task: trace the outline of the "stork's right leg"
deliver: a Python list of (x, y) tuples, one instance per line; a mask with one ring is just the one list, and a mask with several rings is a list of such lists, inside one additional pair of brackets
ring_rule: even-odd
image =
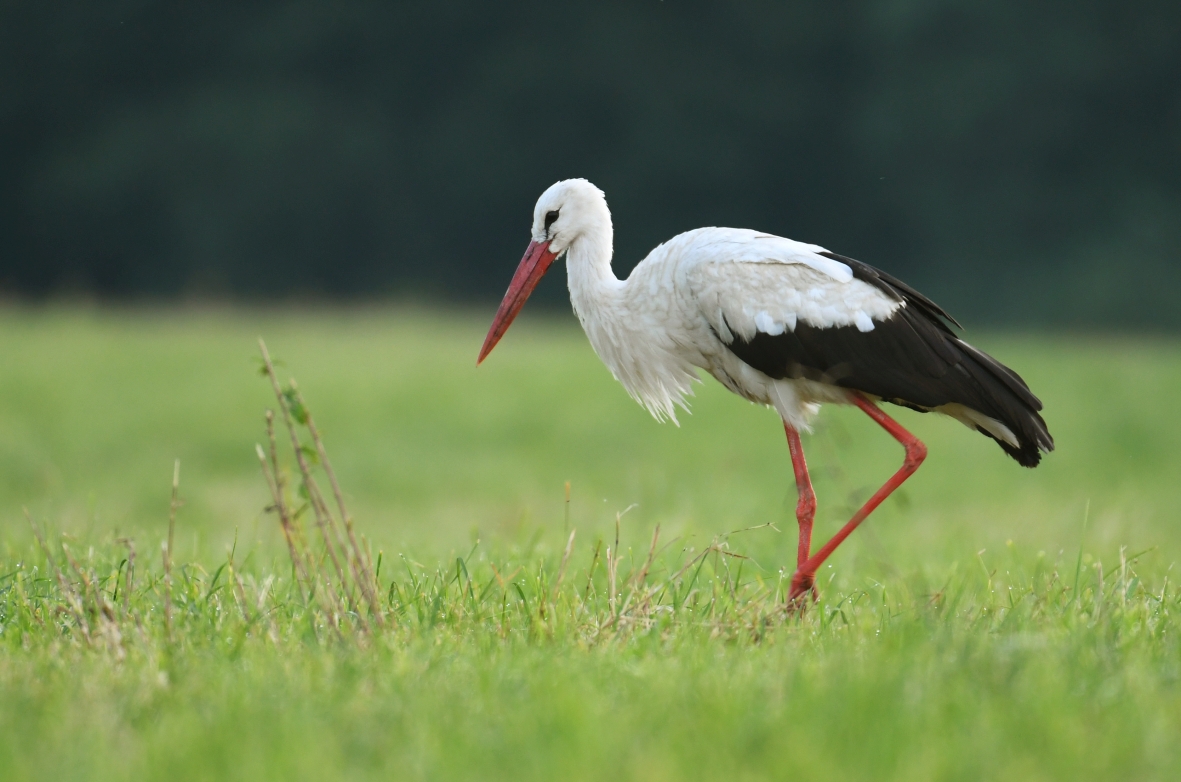
[(809, 557), (812, 530), (816, 506), (816, 498), (810, 479), (798, 431), (785, 421), (784, 425), (797, 486), (798, 498), (796, 513), (799, 529), (797, 567), (802, 567)]
[(798, 566), (792, 580), (789, 595), (789, 604), (799, 607), (805, 591), (815, 596), (814, 580), (817, 570), (832, 553), (865, 518), (875, 509), (916, 470), (926, 457), (927, 450), (924, 444), (874, 404), (858, 393), (852, 392), (849, 400), (861, 409), (905, 447), (906, 455), (903, 465), (862, 507), (838, 533), (814, 555), (810, 556)]

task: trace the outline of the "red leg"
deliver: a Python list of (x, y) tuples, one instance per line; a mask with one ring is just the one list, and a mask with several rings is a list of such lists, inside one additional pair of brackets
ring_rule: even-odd
[(799, 536), (797, 562), (797, 567), (802, 567), (810, 553), (812, 527), (816, 508), (816, 498), (810, 479), (798, 431), (784, 421), (784, 427), (789, 447), (798, 493), (798, 500), (796, 514), (799, 526)]
[(829, 542), (799, 566), (792, 579), (789, 602), (796, 602), (807, 592), (814, 590), (814, 583), (817, 570), (833, 552), (865, 519), (875, 509), (916, 470), (925, 458), (928, 451), (924, 444), (871, 402), (854, 392), (850, 399), (906, 448), (906, 456), (902, 467), (879, 489)]

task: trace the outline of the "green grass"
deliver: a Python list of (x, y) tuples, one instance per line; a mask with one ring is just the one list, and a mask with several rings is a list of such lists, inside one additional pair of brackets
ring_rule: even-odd
[[(6, 779), (814, 779), (1173, 779), (1181, 772), (1180, 603), (1169, 573), (1180, 549), (1181, 423), (1171, 392), (1181, 385), (1181, 344), (1177, 340), (987, 335), (973, 340), (1019, 370), (1043, 399), (1059, 450), (1034, 472), (1017, 467), (992, 443), (949, 420), (896, 411), (931, 449), (925, 466), (844, 545), (822, 573), (821, 602), (797, 618), (780, 605), (795, 546), (791, 467), (774, 414), (739, 401), (708, 380), (679, 428), (657, 425), (615, 385), (570, 319), (523, 318), (481, 369), (473, 365), (488, 313), (389, 311), (115, 311), (77, 309), (10, 310), (0, 316), (0, 761)], [(368, 611), (337, 617), (299, 593), (253, 447), (265, 439), (262, 412), (276, 403), (254, 360), (257, 335), (301, 382), (358, 525), (381, 560), (382, 629), (368, 629)], [(834, 529), (901, 461), (901, 448), (855, 410), (826, 409), (806, 443), (819, 497), (818, 539)], [(173, 459), (182, 461), (168, 630), (160, 545), (167, 535)], [(49, 558), (35, 545), (22, 505), (48, 533)], [(137, 548), (134, 583), (126, 593), (125, 537)], [(567, 527), (577, 534), (563, 570)], [(645, 568), (657, 524), (659, 549)]]

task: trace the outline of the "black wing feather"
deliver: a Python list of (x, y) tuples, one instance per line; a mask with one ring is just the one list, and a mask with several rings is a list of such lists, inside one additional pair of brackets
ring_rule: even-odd
[(996, 440), (1005, 451), (1025, 467), (1037, 466), (1043, 452), (1053, 451), (1053, 440), (1040, 414), (1042, 404), (1016, 372), (958, 338), (947, 323), (958, 325), (942, 308), (906, 284), (866, 264), (831, 253), (821, 253), (850, 266), (855, 277), (874, 286), (902, 304), (888, 320), (875, 322), (875, 329), (864, 333), (855, 326), (817, 327), (800, 321), (794, 330), (775, 336), (759, 332), (749, 342), (738, 336), (727, 346), (737, 357), (772, 378), (806, 378), (873, 395), (889, 402), (923, 412), (955, 402), (1003, 423), (1018, 437), (1020, 447)]
[(907, 284), (887, 273), (860, 261), (827, 251), (818, 254), (843, 263), (849, 266), (855, 278), (873, 285), (897, 300), (903, 300), (923, 310), (941, 327), (951, 335), (951, 330), (943, 323), (944, 319), (959, 328), (963, 328), (953, 317), (931, 300)]

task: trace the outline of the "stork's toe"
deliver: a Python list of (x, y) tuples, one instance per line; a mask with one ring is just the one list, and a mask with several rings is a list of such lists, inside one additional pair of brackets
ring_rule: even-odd
[(813, 602), (817, 600), (818, 594), (815, 584), (815, 573), (797, 570), (792, 577), (787, 602), (789, 609), (801, 611), (806, 608), (808, 601)]

